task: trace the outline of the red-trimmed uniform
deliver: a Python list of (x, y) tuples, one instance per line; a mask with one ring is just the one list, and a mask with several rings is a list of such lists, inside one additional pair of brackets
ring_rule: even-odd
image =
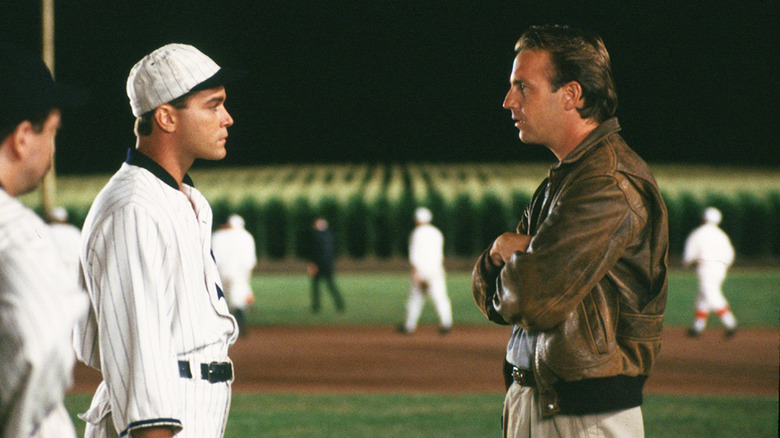
[(737, 327), (737, 322), (723, 293), (722, 286), (728, 270), (735, 258), (735, 252), (730, 240), (724, 231), (719, 228), (722, 217), (721, 212), (712, 206), (705, 210), (703, 217), (704, 223), (693, 231), (686, 240), (683, 257), (684, 264), (688, 266), (695, 266), (699, 283), (699, 287), (696, 302), (696, 314), (693, 325), (689, 328), (689, 335), (696, 336), (705, 329), (709, 313), (714, 311), (721, 320), (726, 330), (726, 335), (733, 335)]

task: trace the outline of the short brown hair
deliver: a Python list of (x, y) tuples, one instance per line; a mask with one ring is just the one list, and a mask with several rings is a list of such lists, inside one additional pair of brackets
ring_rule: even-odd
[(25, 117), (13, 126), (8, 126), (0, 130), (0, 142), (4, 141), (9, 136), (14, 132), (19, 124), (25, 120), (30, 122), (33, 130), (36, 134), (40, 134), (43, 130), (44, 125), (50, 115), (58, 108), (51, 107), (32, 113), (29, 117)]
[[(143, 114), (136, 118), (134, 129), (136, 136), (147, 136), (151, 135), (154, 123), (154, 115), (156, 108)], [(196, 92), (191, 91), (167, 103), (178, 109), (183, 109), (187, 107), (189, 98)]]
[(514, 47), (517, 54), (522, 50), (544, 50), (549, 52), (554, 71), (551, 72), (550, 82), (554, 91), (572, 81), (579, 83), (582, 88), (585, 103), (583, 108), (578, 110), (582, 118), (592, 118), (600, 123), (615, 115), (618, 104), (617, 92), (613, 79), (609, 55), (601, 38), (596, 34), (579, 29), (557, 25), (531, 26), (520, 38)]

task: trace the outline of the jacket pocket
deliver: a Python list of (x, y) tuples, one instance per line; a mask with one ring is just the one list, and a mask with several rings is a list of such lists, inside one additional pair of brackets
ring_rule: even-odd
[(585, 377), (592, 377), (608, 375), (619, 362), (615, 362), (616, 354), (618, 349), (614, 331), (610, 323), (612, 319), (610, 315), (600, 308), (598, 295), (589, 294), (563, 323), (551, 330), (541, 332), (537, 342), (537, 351), (539, 359), (563, 380), (573, 380)]
[(608, 320), (608, 315), (603, 314), (602, 309), (607, 309), (607, 305), (604, 301), (603, 296), (591, 293), (583, 299), (580, 309), (583, 318), (587, 325), (592, 342), (592, 346), (593, 352), (599, 355), (607, 354), (609, 350), (610, 339), (607, 328)]

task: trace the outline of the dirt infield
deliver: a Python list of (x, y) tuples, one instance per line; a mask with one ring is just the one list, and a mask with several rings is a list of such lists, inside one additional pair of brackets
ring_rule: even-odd
[[(426, 327), (411, 335), (403, 335), (388, 327), (267, 327), (254, 328), (231, 349), (230, 354), (235, 366), (237, 378), (233, 386), (236, 392), (377, 392), (381, 391), (414, 392), (503, 392), (501, 372), (504, 349), (509, 333), (508, 327), (459, 327), (443, 337), (433, 328)], [(687, 338), (681, 328), (665, 329), (661, 355), (656, 368), (647, 383), (646, 394), (761, 395), (770, 396), (778, 394), (780, 360), (778, 354), (780, 331), (771, 329), (742, 330), (730, 339), (725, 339), (720, 330), (712, 329), (695, 339)], [(79, 364), (76, 368), (73, 392), (92, 392), (101, 378), (98, 373)]]

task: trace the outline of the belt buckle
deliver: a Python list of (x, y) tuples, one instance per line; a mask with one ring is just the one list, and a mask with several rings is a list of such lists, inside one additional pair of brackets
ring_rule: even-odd
[(211, 383), (215, 383), (216, 379), (216, 367), (217, 363), (216, 362), (212, 362), (207, 365), (207, 371), (206, 380), (210, 382)]
[(513, 379), (521, 386), (531, 386), (531, 382), (526, 372), (516, 367), (513, 367), (512, 374)]

